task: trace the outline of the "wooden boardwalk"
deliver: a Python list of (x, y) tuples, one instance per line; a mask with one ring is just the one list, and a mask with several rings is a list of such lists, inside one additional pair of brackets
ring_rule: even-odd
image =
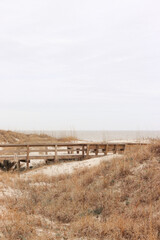
[(17, 168), (20, 169), (21, 162), (25, 162), (27, 170), (29, 167), (30, 161), (35, 160), (45, 160), (46, 162), (51, 161), (55, 162), (63, 160), (78, 160), (89, 159), (89, 158), (101, 156), (109, 154), (123, 154), (126, 148), (141, 145), (145, 145), (147, 144), (127, 143), (59, 143), (41, 144), (35, 143), (37, 144), (0, 144), (0, 161), (3, 165), (15, 162), (17, 164)]

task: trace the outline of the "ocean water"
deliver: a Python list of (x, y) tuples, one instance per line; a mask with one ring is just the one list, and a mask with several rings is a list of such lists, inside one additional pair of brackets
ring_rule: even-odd
[(106, 141), (121, 140), (121, 141), (125, 140), (129, 141), (134, 140), (142, 140), (150, 138), (160, 138), (160, 131), (28, 131), (26, 132), (30, 133), (47, 134), (53, 137), (59, 138), (62, 137), (72, 136), (77, 138), (80, 140), (94, 141), (99, 142)]

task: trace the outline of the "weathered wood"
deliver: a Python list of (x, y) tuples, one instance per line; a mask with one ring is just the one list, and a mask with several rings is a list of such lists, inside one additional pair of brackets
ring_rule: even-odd
[(108, 153), (108, 143), (105, 147), (105, 153), (103, 154), (107, 155)]
[(82, 149), (82, 156), (84, 159), (85, 153), (85, 146), (83, 144)]
[(19, 172), (20, 168), (20, 160), (18, 160), (17, 165), (17, 169)]
[[(78, 160), (87, 158), (91, 158), (97, 156), (107, 155), (109, 151), (109, 153), (124, 153), (125, 149), (129, 149), (132, 147), (136, 148), (148, 145), (149, 144), (127, 143), (104, 143), (106, 144), (98, 143), (59, 143), (39, 144), (0, 144), (0, 161), (5, 161), (5, 168), (8, 169), (11, 165), (13, 166), (17, 162), (17, 168), (20, 169), (20, 161), (26, 162), (26, 167), (29, 168), (29, 164), (31, 160), (43, 160), (47, 162), (49, 160), (56, 161), (65, 159), (72, 160)], [(10, 163), (7, 165), (8, 161)], [(33, 154), (36, 153), (38, 154)]]
[(56, 163), (58, 160), (58, 154), (57, 149), (57, 145), (55, 145), (55, 159), (54, 159)]
[(27, 157), (26, 166), (28, 170), (29, 168), (29, 145), (27, 145)]
[[(50, 147), (54, 147), (55, 145), (60, 146), (65, 146), (63, 147), (70, 146), (83, 146), (83, 145), (87, 146), (87, 144), (91, 145), (91, 146), (95, 145), (94, 146), (98, 144), (98, 145), (103, 146), (107, 145), (106, 144), (96, 143), (52, 143), (46, 144), (48, 143), (41, 144), (37, 143), (35, 144), (0, 144), (0, 147), (20, 147), (18, 148), (23, 147), (27, 147), (27, 145), (29, 145), (31, 147), (46, 147), (44, 146)], [(141, 146), (148, 145), (148, 143), (127, 143), (123, 142), (125, 143), (108, 143), (108, 145), (113, 146), (116, 144), (117, 145), (127, 145), (125, 144), (133, 146), (139, 146), (137, 145)]]
[(117, 152), (117, 145), (115, 143), (114, 148), (114, 154), (118, 153)]
[(97, 143), (95, 154), (97, 155), (95, 156), (98, 156), (99, 146)]
[(87, 144), (87, 149), (86, 156), (88, 159), (90, 151), (90, 146), (91, 145)]

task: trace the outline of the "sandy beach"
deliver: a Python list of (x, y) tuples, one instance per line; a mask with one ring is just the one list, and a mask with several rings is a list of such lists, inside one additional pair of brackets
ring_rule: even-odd
[(21, 175), (22, 177), (24, 176), (28, 176), (28, 177), (33, 175), (40, 174), (44, 174), (48, 176), (56, 176), (62, 174), (70, 174), (77, 170), (80, 170), (84, 168), (88, 168), (99, 165), (101, 162), (105, 161), (109, 161), (113, 159), (113, 158), (119, 156), (117, 155), (109, 155), (107, 156), (106, 156), (95, 158), (90, 159), (81, 161), (67, 162), (55, 164), (54, 165), (44, 166), (38, 169), (34, 169), (34, 170), (28, 172)]

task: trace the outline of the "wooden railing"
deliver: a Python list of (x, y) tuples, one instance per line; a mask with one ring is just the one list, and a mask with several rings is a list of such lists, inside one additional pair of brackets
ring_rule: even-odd
[[(21, 162), (26, 162), (26, 168), (29, 169), (29, 164), (31, 160), (40, 160), (51, 161), (56, 162), (60, 160), (79, 160), (106, 155), (109, 153), (115, 154), (118, 153), (120, 154), (124, 152), (126, 148), (139, 145), (140, 144), (134, 143), (61, 143), (41, 144), (0, 144), (0, 162), (6, 163), (11, 162), (17, 163), (17, 167), (19, 170)], [(140, 145), (146, 145), (145, 143)]]

